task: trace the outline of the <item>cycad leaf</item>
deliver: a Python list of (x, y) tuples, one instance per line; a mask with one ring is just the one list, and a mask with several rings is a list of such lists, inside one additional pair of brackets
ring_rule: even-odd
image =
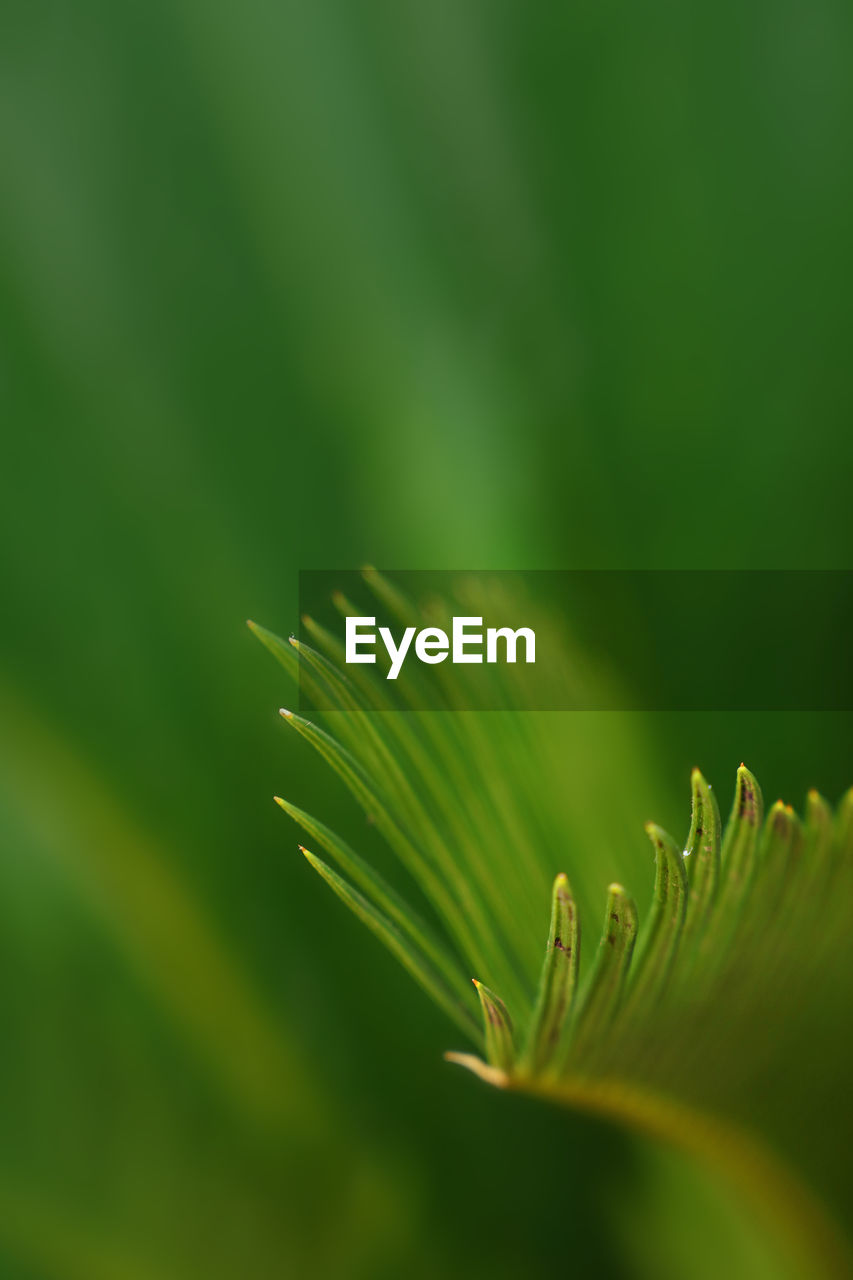
[(274, 797), (276, 803), (333, 857), (345, 875), (356, 884), (378, 911), (388, 917), (430, 961), (465, 1003), (469, 1002), (470, 986), (459, 963), (429, 927), (400, 895), (381, 876), (330, 829), (303, 810), (279, 797)]
[(322, 704), (324, 697), (324, 688), (304, 667), (300, 667), (299, 661), (293, 647), (293, 636), (288, 643), (271, 631), (249, 620), (247, 626), (284, 669), (295, 684), (317, 703)]
[(298, 660), (291, 646), (273, 632), (250, 620), (246, 624), (252, 632), (276, 659), (294, 681), (298, 682), (299, 675)]
[(682, 853), (673, 839), (655, 823), (649, 823), (645, 828), (655, 850), (656, 868), (652, 907), (643, 932), (639, 954), (634, 966), (637, 971), (628, 1000), (632, 1011), (648, 1006), (659, 999), (664, 989), (675, 958), (685, 917), (687, 894), (687, 880)]
[(483, 984), (475, 979), (473, 982), (479, 996), (483, 1015), (486, 1056), (489, 1064), (505, 1072), (512, 1071), (515, 1059), (515, 1052), (511, 1019), (502, 1001)]
[(620, 1005), (637, 935), (637, 916), (636, 907), (620, 884), (610, 884), (608, 894), (604, 926), (594, 966), (582, 997), (569, 1053), (571, 1058), (581, 1058), (611, 1023)]
[(552, 907), (549, 935), (536, 1004), (531, 1021), (528, 1041), (519, 1067), (534, 1074), (543, 1071), (551, 1065), (556, 1055), (561, 1034), (570, 1013), (576, 985), (579, 955), (579, 927), (577, 911), (566, 874), (560, 873), (555, 880), (552, 893)]
[(482, 1039), (475, 1020), (412, 942), (404, 936), (387, 917), (313, 853), (300, 846), (302, 852), (311, 865), (330, 886), (337, 895), (353, 912), (385, 945), (430, 996), (450, 1017), (463, 1032), (477, 1043)]
[(806, 817), (805, 828), (808, 858), (816, 879), (825, 869), (829, 858), (833, 840), (833, 813), (829, 804), (817, 790), (813, 789), (808, 792), (806, 804)]
[(717, 973), (726, 965), (732, 943), (742, 924), (743, 907), (748, 899), (757, 865), (763, 815), (763, 798), (758, 782), (742, 763), (737, 772), (734, 801), (723, 839), (721, 854), (721, 888), (709, 926), (700, 945), (703, 972), (700, 981), (706, 988)]
[(311, 722), (286, 709), (281, 709), (282, 718), (306, 738), (341, 777), (367, 815), (372, 819), (440, 913), (452, 935), (471, 963), (483, 971), (491, 968), (487, 958), (488, 950), (482, 943), (488, 931), (480, 906), (475, 900), (470, 886), (454, 867), (450, 856), (445, 859), (443, 869), (450, 879), (450, 884), (436, 871), (392, 812), (389, 804), (354, 757), (328, 734)]
[(778, 906), (790, 881), (796, 855), (801, 839), (799, 822), (792, 808), (779, 799), (771, 808), (767, 816), (760, 843), (759, 856), (761, 864), (763, 893), (769, 905), (773, 908)]
[(843, 857), (853, 857), (853, 788), (849, 788), (839, 805), (836, 824), (835, 838), (839, 854)]
[(735, 797), (722, 848), (722, 868), (724, 885), (722, 895), (725, 906), (742, 899), (751, 884), (763, 815), (763, 798), (758, 782), (743, 763), (737, 772)]
[[(345, 746), (297, 716), (291, 722), (337, 771), (429, 899), (468, 967), (489, 983), (476, 983), (484, 1024), (487, 1062), (470, 1054), (450, 1055), (491, 1083), (602, 1111), (667, 1136), (681, 1133), (762, 1199), (776, 1203), (776, 1224), (809, 1262), (807, 1277), (845, 1275), (844, 1265), (822, 1266), (820, 1258), (848, 1259), (836, 1230), (802, 1185), (810, 1181), (837, 1198), (841, 1181), (821, 1163), (819, 1133), (837, 1109), (846, 1069), (833, 1058), (853, 997), (850, 905), (853, 873), (853, 789), (843, 798), (834, 817), (818, 793), (809, 793), (804, 827), (787, 804), (774, 805), (765, 824), (759, 784), (744, 765), (738, 770), (734, 804), (724, 832), (712, 790), (698, 770), (692, 774), (692, 821), (684, 847), (650, 823), (657, 864), (652, 904), (636, 952), (637, 910), (621, 885), (610, 887), (604, 933), (586, 978), (577, 990), (580, 933), (566, 878), (552, 882), (551, 922), (544, 964), (535, 942), (538, 916), (552, 873), (546, 851), (577, 837), (560, 802), (564, 764), (557, 743), (540, 718), (515, 715), (376, 714), (366, 672), (338, 673), (340, 643), (310, 624), (327, 658), (303, 652), (302, 665), (335, 696)], [(459, 1009), (459, 971), (397, 896), (326, 829), (314, 823), (314, 833), (360, 886), (362, 895), (314, 859), (314, 866), (458, 1023), (470, 1029)], [(365, 577), (385, 608), (412, 626), (412, 608), (387, 581), (370, 571)], [(380, 688), (383, 706), (417, 707), (416, 676), (402, 676), (393, 691)], [(440, 706), (452, 712), (470, 687), (448, 667), (442, 672)], [(569, 868), (583, 897), (592, 889), (582, 860)], [(494, 675), (509, 707), (513, 705), (512, 673)], [(338, 598), (343, 612), (371, 612)], [(515, 1033), (501, 996), (520, 1020)], [(264, 640), (281, 659), (281, 642)], [(524, 1052), (516, 1060), (516, 1033)], [(802, 1162), (802, 1180), (790, 1173)]]
[(691, 776), (692, 798), (692, 819), (685, 850), (689, 887), (684, 926), (685, 944), (704, 928), (714, 903), (719, 885), (721, 862), (721, 824), (718, 804), (713, 791), (699, 770), (694, 768)]
[(411, 625), (420, 626), (420, 618), (412, 603), (389, 579), (372, 566), (365, 566), (362, 571), (362, 578), (370, 591), (394, 619), (406, 626)]

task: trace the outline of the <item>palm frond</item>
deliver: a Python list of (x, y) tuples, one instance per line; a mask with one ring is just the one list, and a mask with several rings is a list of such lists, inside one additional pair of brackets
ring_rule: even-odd
[[(323, 685), (324, 705), (333, 707), (338, 738), (290, 712), (285, 718), (333, 767), (386, 840), (437, 915), (446, 937), (434, 940), (396, 891), (391, 891), (338, 837), (288, 802), (283, 807), (333, 856), (356, 889), (310, 854), (311, 863), (471, 1039), (477, 1051), (448, 1054), (490, 1083), (608, 1114), (714, 1155), (767, 1202), (815, 1274), (837, 1275), (850, 1262), (831, 1214), (844, 1215), (853, 1171), (848, 1142), (829, 1165), (817, 1135), (845, 1103), (848, 1072), (834, 1028), (853, 1011), (853, 789), (833, 809), (816, 791), (809, 792), (803, 821), (781, 800), (764, 815), (760, 785), (744, 765), (738, 768), (731, 814), (723, 826), (714, 790), (697, 769), (691, 776), (692, 821), (683, 843), (648, 823), (655, 864), (650, 906), (639, 914), (627, 886), (610, 884), (601, 939), (591, 954), (580, 943), (584, 913), (569, 884), (589, 873), (589, 857), (553, 872), (555, 838), (570, 852), (553, 799), (561, 765), (543, 721), (513, 709), (511, 673), (506, 677), (506, 711), (453, 715), (455, 671), (442, 677), (440, 710), (423, 713), (404, 672), (392, 699), (358, 668), (344, 673), (337, 638), (309, 620), (307, 627), (322, 653), (293, 640), (287, 645), (254, 628), (289, 671)], [(415, 610), (385, 578), (370, 570), (364, 580), (385, 607), (407, 621)], [(481, 1024), (472, 1019), (471, 978), (480, 1001)]]

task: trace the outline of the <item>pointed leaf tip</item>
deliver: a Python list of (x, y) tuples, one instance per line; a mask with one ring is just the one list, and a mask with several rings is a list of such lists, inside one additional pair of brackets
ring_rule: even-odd
[(472, 979), (480, 1000), (483, 1015), (486, 1055), (490, 1065), (507, 1073), (513, 1068), (515, 1053), (511, 1020), (504, 1004), (490, 989), (476, 979)]
[(795, 816), (793, 808), (782, 800), (778, 800), (770, 809), (765, 826), (765, 842), (769, 841), (774, 836), (789, 840), (795, 825)]
[(552, 905), (549, 936), (535, 1004), (522, 1062), (523, 1068), (536, 1075), (549, 1067), (558, 1055), (559, 1042), (569, 1017), (576, 986), (579, 956), (579, 928), (576, 908), (565, 872), (555, 877), (552, 893)]
[(793, 868), (798, 854), (800, 837), (799, 822), (790, 806), (779, 800), (771, 808), (767, 816), (759, 848), (759, 860), (762, 867), (761, 891), (764, 899), (773, 906), (779, 905), (786, 891), (786, 884)]
[(741, 764), (737, 772), (735, 794), (732, 809), (723, 839), (721, 855), (722, 875), (724, 881), (723, 900), (727, 905), (741, 898), (749, 886), (754, 871), (759, 829), (763, 819), (763, 798), (758, 782), (745, 765)]
[(737, 771), (735, 804), (738, 815), (755, 825), (760, 825), (763, 808), (763, 797), (757, 780), (745, 765), (741, 764)]
[(813, 869), (811, 873), (811, 885), (825, 872), (833, 841), (833, 814), (830, 806), (821, 794), (815, 789), (811, 789), (807, 795), (805, 819), (805, 828), (807, 847), (807, 857)]
[(678, 947), (685, 917), (687, 900), (687, 880), (684, 858), (679, 847), (668, 833), (656, 824), (650, 822), (645, 829), (655, 849), (656, 872), (652, 905), (643, 933), (640, 953), (634, 966), (635, 973), (628, 999), (632, 1010), (650, 1005), (658, 1000), (668, 981)]
[(604, 926), (593, 969), (588, 976), (573, 1031), (573, 1039), (569, 1046), (569, 1057), (582, 1060), (594, 1047), (603, 1030), (611, 1023), (621, 1002), (627, 973), (631, 962), (637, 930), (637, 914), (635, 905), (620, 883), (609, 884)]
[(691, 776), (692, 807), (691, 812), (691, 825), (684, 852), (688, 867), (689, 890), (685, 920), (685, 933), (693, 936), (704, 927), (718, 891), (721, 862), (722, 829), (718, 805), (712, 789), (699, 769), (695, 767)]

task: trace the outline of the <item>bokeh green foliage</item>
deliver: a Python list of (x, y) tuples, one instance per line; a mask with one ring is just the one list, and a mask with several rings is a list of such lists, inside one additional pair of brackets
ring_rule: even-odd
[[(9, 1277), (469, 1274), (487, 1260), (495, 1276), (551, 1275), (562, 1256), (557, 1220), (604, 1275), (684, 1274), (684, 1232), (660, 1208), (690, 1175), (616, 1134), (487, 1095), (439, 1065), (445, 1023), (407, 998), (406, 980), (331, 907), (296, 853), (271, 794), (283, 790), (354, 837), (365, 835), (351, 807), (275, 724), (282, 686), (242, 626), (253, 615), (286, 633), (295, 621), (295, 569), (372, 561), (389, 566), (849, 566), (850, 257), (850, 13), (841, 5), (487, 5), (483, 3), (119, 3), (10, 0), (0, 16), (0, 328), (3, 749), (0, 914), (3, 1134), (0, 1254)], [(708, 716), (631, 723), (640, 768), (632, 817), (607, 812), (589, 877), (645, 859), (641, 821), (683, 826), (683, 782), (693, 763), (722, 778), (741, 757), (772, 787), (795, 799), (813, 782), (835, 799), (849, 780), (847, 718)], [(706, 1244), (697, 1266), (757, 1271), (746, 1224), (707, 1187), (681, 1207)], [(609, 724), (578, 721), (564, 733), (606, 759)]]

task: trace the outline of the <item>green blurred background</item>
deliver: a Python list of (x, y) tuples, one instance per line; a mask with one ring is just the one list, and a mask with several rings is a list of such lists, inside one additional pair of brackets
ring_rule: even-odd
[[(285, 633), (295, 624), (298, 567), (851, 567), (853, 166), (853, 10), (840, 2), (518, 4), (493, 0), (61, 2), (5, 0), (0, 17), (0, 353), (3, 615), (0, 637), (0, 1274), (19, 1280), (184, 1280), (188, 1277), (552, 1276), (568, 1270), (607, 1277), (776, 1275), (777, 1262), (724, 1191), (674, 1158), (602, 1126), (489, 1092), (440, 1062), (455, 1035), (311, 876), (271, 795), (279, 791), (372, 848), (345, 796), (274, 715), (287, 686), (243, 625), (248, 616)], [(699, 762), (723, 793), (743, 757), (771, 790), (797, 802), (812, 783), (834, 799), (850, 781), (849, 716), (566, 717), (566, 772), (580, 837), (565, 858), (605, 884), (615, 867), (640, 891), (648, 875), (642, 821), (686, 827), (687, 769)], [(632, 785), (616, 809), (571, 783), (578, 760), (604, 784), (613, 753), (633, 764)], [(737, 619), (720, 619), (721, 644), (737, 644)]]

